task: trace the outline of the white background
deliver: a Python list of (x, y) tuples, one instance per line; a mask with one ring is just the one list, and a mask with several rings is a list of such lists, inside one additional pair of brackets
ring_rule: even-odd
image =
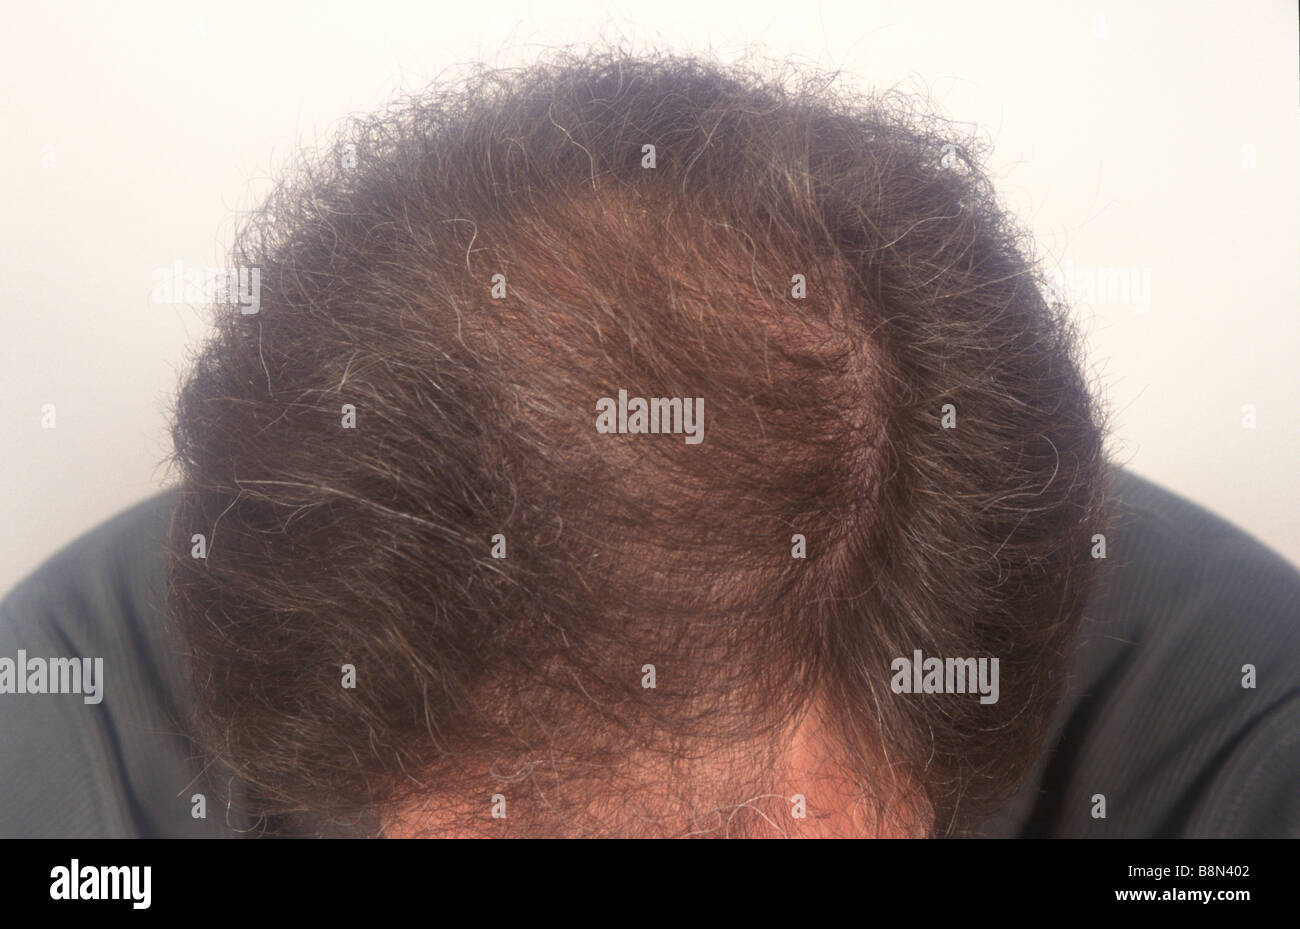
[[(952, 118), (978, 125), (995, 147), (991, 167), (1003, 197), (1034, 234), (1051, 267), (1149, 269), (1150, 307), (1098, 302), (1075, 307), (1088, 343), (1088, 364), (1113, 415), (1112, 457), (1234, 521), (1300, 564), (1295, 470), (1300, 453), (1296, 358), (1300, 343), (1300, 196), (1296, 5), (1293, 0), (1153, 3), (802, 2), (484, 3), (218, 3), (8, 5), (6, 53), (0, 60), (0, 276), (3, 286), (0, 590), (6, 589), (63, 543), (166, 483), (166, 410), (205, 325), (202, 307), (150, 303), (154, 268), (223, 266), (235, 213), (256, 203), (277, 166), (299, 145), (324, 142), (343, 114), (371, 110), (476, 58), (502, 64), (528, 62), (544, 47), (609, 39), (735, 59), (751, 46), (770, 57), (837, 69), (864, 87), (909, 89)], [(57, 429), (41, 429), (41, 407), (56, 404)], [(1242, 405), (1255, 404), (1257, 428), (1242, 428)]]

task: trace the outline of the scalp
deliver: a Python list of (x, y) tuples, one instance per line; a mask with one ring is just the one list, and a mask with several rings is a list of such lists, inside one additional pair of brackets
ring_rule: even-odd
[[(458, 89), (433, 88), (383, 114), (354, 121), (337, 143), (355, 146), (357, 167), (341, 168), (336, 149), (304, 162), (241, 229), (232, 258), (262, 271), (262, 313), (222, 315), (178, 400), (175, 433), (183, 503), (176, 514), (170, 597), (201, 693), (195, 725), (205, 748), (253, 785), (257, 812), (338, 817), (398, 807), (467, 831), (484, 828), (482, 797), (510, 789), (514, 833), (610, 834), (652, 820), (671, 833), (730, 800), (773, 793), (799, 721), (813, 715), (848, 790), (907, 806), (893, 785), (904, 784), (946, 833), (1005, 798), (1036, 754), (1092, 573), (1086, 542), (1105, 517), (1100, 426), (1062, 309), (1044, 303), (1024, 237), (999, 209), (968, 138), (957, 170), (938, 163), (950, 130), (890, 96), (859, 97), (815, 80), (779, 80), (690, 58), (640, 58), (612, 52), (553, 58), (522, 72), (483, 72)], [(1005, 684), (998, 705), (888, 692), (890, 659), (912, 653), (1001, 657)], [(593, 403), (623, 388), (636, 395), (705, 398), (706, 441), (691, 447), (672, 435), (598, 435)], [(213, 536), (205, 563), (187, 557), (194, 531)], [(339, 430), (340, 403), (356, 406), (358, 429)], [(338, 687), (340, 663), (359, 668), (356, 690)], [(938, 427), (943, 403), (960, 411), (957, 431)], [(791, 558), (793, 535), (807, 537), (808, 558)], [(507, 559), (488, 553), (495, 534), (507, 537)], [(641, 667), (659, 668), (657, 687), (642, 687)], [(792, 297), (792, 275), (806, 276), (807, 298)], [(656, 146), (657, 167), (642, 167), (643, 145)]]

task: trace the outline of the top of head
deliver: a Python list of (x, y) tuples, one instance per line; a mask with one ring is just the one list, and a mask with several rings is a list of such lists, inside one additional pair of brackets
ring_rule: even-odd
[[(176, 441), (185, 490), (172, 569), (171, 605), (192, 645), (208, 744), (256, 787), (264, 810), (335, 813), (414, 804), (466, 829), (493, 830), (477, 799), (515, 785), (515, 831), (618, 832), (654, 820), (667, 833), (702, 831), (698, 811), (773, 785), (799, 720), (815, 719), (842, 780), (865, 796), (904, 783), (947, 831), (1003, 798), (1035, 755), (1090, 574), (1087, 543), (1103, 512), (1101, 430), (1061, 311), (1043, 302), (1030, 261), (973, 160), (973, 141), (954, 148), (939, 121), (918, 122), (903, 102), (796, 89), (698, 60), (603, 53), (479, 76), (459, 91), (431, 91), (382, 116), (355, 121), (334, 151), (303, 170), (242, 228), (233, 261), (261, 272), (260, 312), (227, 311), (177, 405)], [(920, 648), (926, 655), (998, 656), (1006, 666), (998, 703), (890, 692), (890, 660)], [(696, 436), (645, 428), (637, 408), (693, 418)], [(184, 540), (211, 531), (210, 557), (196, 565)], [(599, 428), (603, 397), (619, 406), (619, 429)], [(338, 687), (339, 663), (355, 665), (358, 687)], [(341, 405), (354, 409), (353, 428), (340, 428)]]

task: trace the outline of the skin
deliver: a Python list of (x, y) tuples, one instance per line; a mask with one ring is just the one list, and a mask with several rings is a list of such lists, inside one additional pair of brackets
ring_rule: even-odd
[[(876, 783), (874, 792), (881, 802), (872, 802), (835, 759), (834, 743), (817, 713), (808, 713), (789, 727), (774, 767), (773, 790), (759, 796), (727, 800), (706, 794), (711, 786), (731, 781), (722, 770), (697, 769), (692, 782), (701, 786), (699, 800), (692, 815), (682, 815), (680, 801), (671, 805), (680, 811), (656, 822), (654, 829), (636, 830), (638, 834), (679, 837), (740, 835), (757, 838), (921, 838), (929, 834), (931, 821), (926, 804), (908, 800), (902, 784)], [(409, 804), (383, 817), (383, 835), (390, 838), (511, 836), (508, 820), (493, 820), (485, 803), (473, 811), (462, 804), (431, 803), (426, 801)], [(515, 789), (509, 802), (529, 803), (528, 792)], [(796, 795), (803, 796), (803, 816), (796, 815)], [(470, 822), (482, 822), (482, 828), (466, 827), (467, 816)], [(599, 819), (599, 811), (592, 809), (588, 814)], [(618, 834), (633, 836), (632, 828)]]

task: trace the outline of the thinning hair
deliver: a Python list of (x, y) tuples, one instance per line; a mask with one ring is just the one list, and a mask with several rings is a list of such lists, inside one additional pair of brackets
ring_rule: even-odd
[[(748, 834), (728, 805), (777, 790), (781, 740), (798, 719), (818, 718), (839, 769), (866, 801), (921, 810), (929, 834), (959, 834), (1007, 799), (1037, 756), (1095, 568), (1089, 545), (1108, 515), (1102, 417), (1088, 390), (1067, 308), (1047, 300), (1028, 239), (995, 200), (978, 140), (919, 110), (908, 95), (856, 93), (807, 70), (778, 74), (689, 56), (554, 52), (527, 69), (484, 69), (349, 123), (332, 146), (305, 157), (238, 231), (231, 263), (261, 272), (261, 311), (217, 306), (215, 329), (182, 387), (173, 420), (179, 490), (170, 563), (169, 609), (184, 637), (196, 691), (195, 738), (248, 785), (250, 812), (328, 835), (379, 811), (416, 807), (454, 834)], [(595, 403), (624, 389), (632, 396), (704, 399), (705, 439), (597, 432)], [(890, 662), (919, 650), (928, 656), (1000, 659), (1001, 697), (892, 692)], [(487, 798), (509, 796), (509, 816), (492, 820)], [(191, 557), (192, 534), (208, 538), (206, 559)], [(341, 686), (342, 665), (353, 665), (356, 687)]]

